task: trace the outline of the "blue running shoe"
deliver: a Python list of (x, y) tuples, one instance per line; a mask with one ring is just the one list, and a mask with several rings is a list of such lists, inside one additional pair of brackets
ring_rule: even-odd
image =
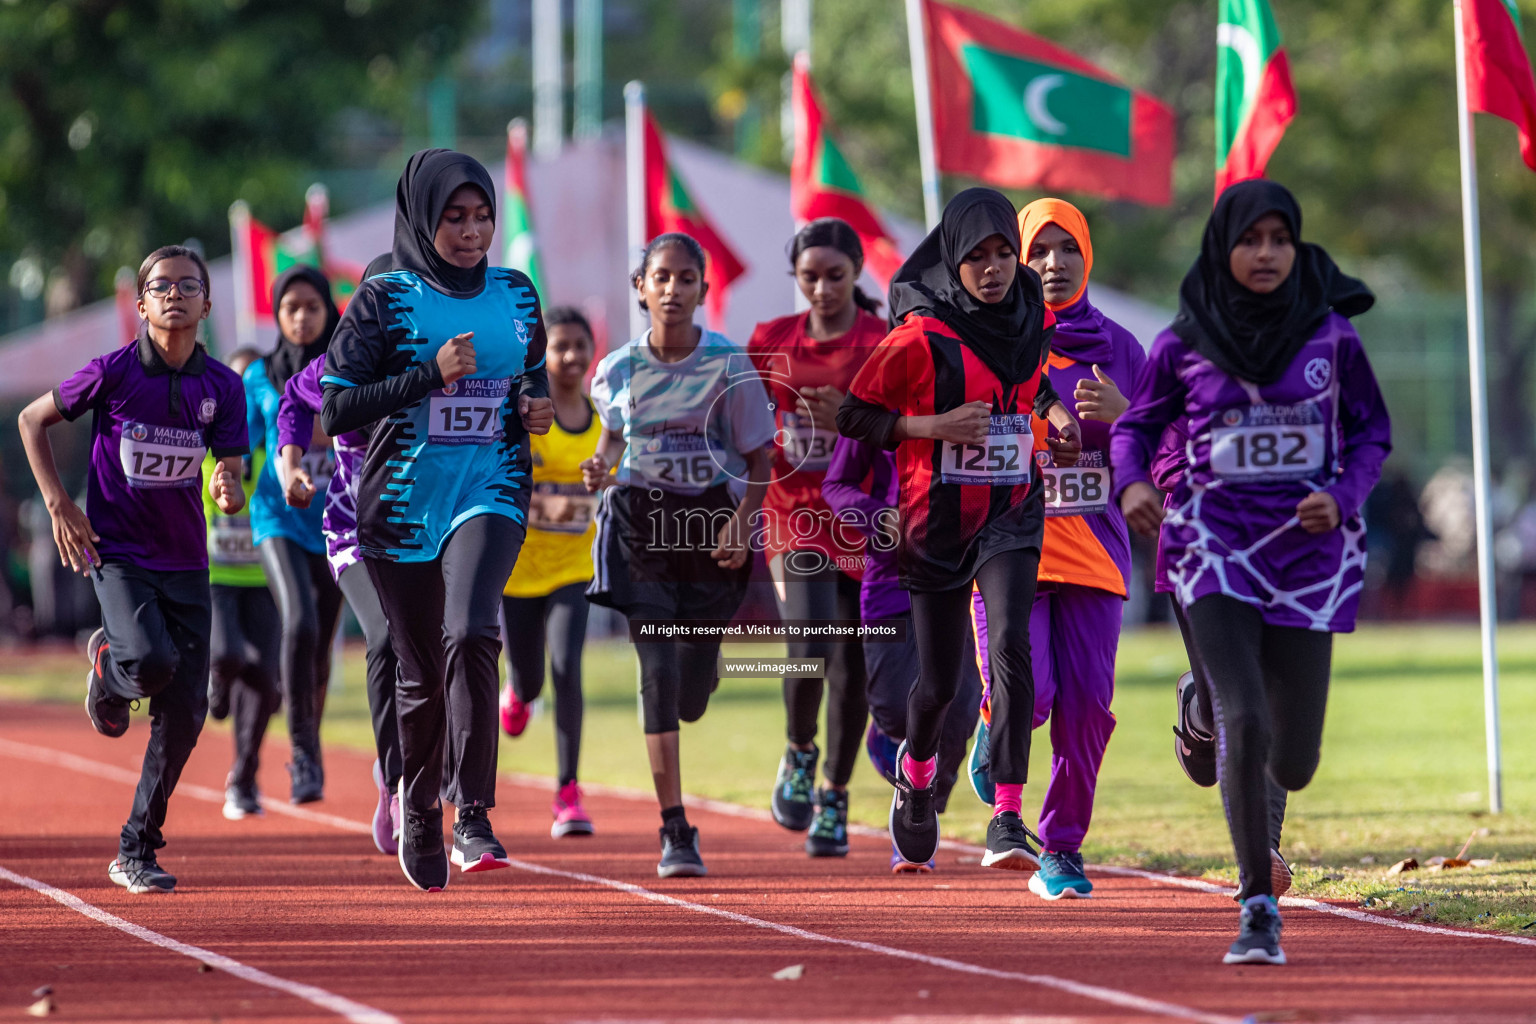
[(910, 874), (928, 873), (934, 870), (935, 862), (932, 858), (925, 863), (916, 863), (905, 860), (897, 849), (893, 840), (890, 866), (893, 874)]
[(980, 801), (989, 806), (994, 805), (996, 800), (995, 787), (990, 777), (990, 748), (989, 737), (990, 729), (988, 723), (981, 721), (971, 751), (968, 764), (968, 772), (973, 790)]
[(896, 754), (899, 746), (898, 742), (883, 732), (872, 720), (866, 732), (865, 743), (868, 756), (876, 771), (887, 781), (893, 780), (896, 773)]
[(1044, 899), (1053, 901), (1064, 898), (1089, 898), (1093, 887), (1092, 883), (1086, 878), (1081, 854), (1076, 852), (1056, 852), (1047, 850), (1041, 853), (1039, 869), (1032, 875), (1028, 884), (1030, 890)]
[(778, 770), (771, 799), (771, 809), (774, 820), (785, 829), (804, 832), (811, 826), (816, 812), (815, 799), (815, 775), (820, 752), (813, 744), (811, 750), (802, 752), (791, 746), (787, 746)]
[(1231, 945), (1222, 962), (1228, 964), (1258, 964), (1285, 965), (1287, 960), (1280, 946), (1282, 925), (1277, 904), (1269, 895), (1255, 895), (1242, 903), (1239, 936)]

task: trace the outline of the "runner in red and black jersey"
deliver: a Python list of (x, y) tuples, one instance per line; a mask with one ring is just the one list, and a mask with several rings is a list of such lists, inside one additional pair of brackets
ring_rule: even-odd
[[(777, 447), (772, 476), (761, 513), (765, 552), (784, 620), (857, 621), (860, 617), (860, 584), (864, 538), (858, 531), (837, 525), (821, 491), (837, 437), (836, 413), (854, 376), (887, 332), (878, 303), (857, 286), (864, 255), (858, 236), (845, 220), (824, 217), (806, 224), (794, 237), (789, 254), (796, 282), (810, 306), (808, 311), (758, 324), (747, 349), (774, 403)], [(847, 854), (847, 788), (868, 714), (863, 651), (859, 641), (818, 640), (787, 645), (790, 659), (823, 659), (828, 694), (825, 787), (813, 795), (819, 751), (815, 742), (824, 686), (822, 678), (787, 678), (783, 681), (787, 742), (772, 793), (772, 815), (784, 828), (809, 831), (805, 849), (810, 856), (842, 856)]]
[[(995, 190), (978, 188), (962, 191), (892, 280), (892, 330), (857, 374), (837, 417), (841, 434), (898, 452), (901, 530), (898, 565), (901, 584), (909, 590), (921, 672), (908, 701), (908, 738), (900, 750), (889, 829), (904, 859), (921, 864), (934, 856), (939, 838), (933, 799), (939, 736), (958, 683), (973, 581), (984, 599), (989, 621), (1000, 624), (988, 637), (993, 682), (991, 744), (994, 782), (1026, 783), (1034, 698), (1029, 629), (1043, 529), (1041, 490), (1035, 485), (1031, 412), (1049, 420), (1059, 436), (1046, 440), (1059, 466), (1075, 465), (1081, 449), (1081, 431), (1042, 371), (1054, 318), (1045, 308), (1039, 276), (1019, 263), (1019, 228), (1012, 204)], [(1037, 870), (1039, 857), (1017, 812), (999, 811), (988, 828), (986, 865)]]

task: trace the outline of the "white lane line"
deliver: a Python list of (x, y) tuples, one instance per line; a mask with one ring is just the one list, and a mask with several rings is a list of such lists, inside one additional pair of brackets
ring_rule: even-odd
[(0, 866), (0, 878), (48, 897), (68, 909), (164, 950), (196, 960), (243, 980), (294, 996), (322, 1009), (335, 1013), (353, 1024), (402, 1024), (395, 1016), (312, 985), (291, 981), (249, 966), (221, 954), (181, 942), (116, 916), (66, 891)]
[[(510, 859), (509, 864), (525, 872), (575, 881), (624, 893), (645, 900), (816, 943), (844, 947), (967, 974), (1049, 988), (1134, 1011), (1208, 1024), (1234, 1024), (1236, 1018), (1210, 1013), (1117, 990), (1048, 975), (1005, 971), (882, 945), (840, 938), (683, 900), (622, 881)], [(126, 770), (56, 750), (0, 739), (0, 753), (80, 771), (94, 776), (137, 785), (138, 775)], [(57, 893), (91, 910), (72, 908), (136, 935), (160, 939), (188, 955), (203, 954), (243, 968), (234, 961), (158, 935), (98, 910), (70, 895), (1, 869), (2, 875), (51, 895)], [(371, 832), (371, 825), (275, 802), (265, 806), (275, 813), (364, 833)], [(224, 795), (211, 788), (189, 784), (177, 787), (178, 794), (222, 805)], [(248, 968), (244, 968), (282, 985), (310, 989)], [(395, 1018), (381, 1017), (368, 1019), (382, 1023)]]

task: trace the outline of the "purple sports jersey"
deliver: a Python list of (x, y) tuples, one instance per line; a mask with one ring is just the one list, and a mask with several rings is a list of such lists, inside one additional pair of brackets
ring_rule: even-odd
[[(910, 598), (898, 581), (896, 550), (874, 543), (875, 527), (884, 515), (893, 521), (899, 490), (895, 454), (846, 437), (838, 437), (822, 486), (822, 496), (831, 510), (868, 537), (861, 587), (861, 616), (867, 621), (903, 615), (910, 611)], [(870, 479), (869, 491), (863, 489), (866, 478)]]
[[(326, 489), (322, 528), (326, 539), (328, 561), (333, 577), (338, 579), (347, 568), (359, 561), (356, 507), (359, 475), (368, 445), (368, 437), (365, 431), (351, 431), (333, 438), (335, 470)], [(315, 419), (323, 405), (321, 378), (324, 372), (325, 359), (315, 359), (288, 381), (278, 410), (278, 453), (271, 457), (278, 458), (282, 449), (291, 444), (308, 451), (312, 439)]]
[[(1159, 335), (1130, 407), (1114, 425), (1111, 444), (1117, 494), (1133, 482), (1151, 482), (1150, 468), (1168, 424), (1179, 422), (1186, 435), (1186, 470), (1173, 489), (1162, 540), (1171, 589), (1182, 607), (1216, 593), (1256, 606), (1270, 625), (1347, 633), (1353, 629), (1365, 562), (1364, 527), (1358, 513), (1390, 450), (1390, 422), (1378, 385), (1358, 337), (1346, 318), (1332, 313), (1275, 384), (1261, 387), (1233, 378), (1202, 357), (1170, 330)], [(1321, 489), (1335, 498), (1342, 518), (1341, 528), (1314, 536), (1301, 529), (1294, 509), (1304, 497)]]
[(208, 562), (201, 468), (207, 450), (220, 458), (248, 453), (244, 388), (238, 376), (199, 347), (179, 370), (169, 368), (142, 328), (137, 342), (95, 358), (53, 390), (54, 403), (65, 420), (74, 421), (88, 411), (94, 413), (86, 512), (100, 540), (96, 547), (104, 562), (118, 562), (161, 571), (207, 570)]

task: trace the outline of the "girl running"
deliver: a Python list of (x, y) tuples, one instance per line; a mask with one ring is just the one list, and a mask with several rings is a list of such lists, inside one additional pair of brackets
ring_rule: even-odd
[[(272, 303), (280, 333), (273, 353), (253, 363), (244, 372), (250, 436), (266, 450), (265, 463), (257, 479), (251, 511), (253, 537), (282, 618), (281, 670), (292, 750), (290, 803), (303, 805), (323, 798), (324, 776), (318, 732), (331, 668), (331, 644), (340, 615), (342, 595), (327, 569), (320, 508), (296, 508), (286, 503), (284, 483), (279, 480), (278, 409), (289, 378), (326, 353), (339, 318), (327, 278), (318, 269), (300, 264), (282, 273), (273, 285)], [(306, 439), (304, 458), (316, 486), (326, 486), (335, 469), (329, 437)]]
[[(774, 404), (778, 449), (762, 515), (765, 549), (783, 621), (852, 622), (859, 620), (859, 571), (852, 566), (863, 539), (855, 532), (838, 527), (822, 494), (822, 484), (837, 436), (836, 412), (854, 375), (886, 332), (878, 304), (857, 286), (864, 255), (858, 236), (844, 220), (826, 217), (810, 222), (795, 235), (788, 254), (797, 285), (811, 307), (805, 312), (758, 324), (747, 347)], [(788, 657), (824, 659), (827, 694), (828, 748), (823, 789), (814, 791), (818, 750), (815, 741), (824, 688), (822, 678), (784, 678), (783, 685), (788, 743), (772, 790), (773, 818), (786, 829), (809, 832), (804, 848), (810, 857), (847, 855), (847, 788), (868, 714), (863, 650), (859, 641), (788, 642)]]
[[(207, 711), (210, 615), (206, 529), (199, 493), (205, 451), (211, 451), (219, 466), (207, 484), (219, 511), (233, 515), (245, 505), (240, 479), (242, 457), (247, 453), (244, 394), (239, 376), (212, 358), (196, 340), (198, 325), (209, 313), (208, 271), (200, 256), (183, 246), (166, 246), (151, 253), (137, 273), (141, 326), (136, 341), (99, 357), (23, 410), (18, 421), (29, 463), (52, 521), (61, 562), (92, 579), (105, 623), (90, 637), (86, 708), (95, 729), (104, 736), (120, 737), (128, 730), (130, 705), (148, 698), (151, 730), (130, 815), (122, 830), (118, 854), (108, 867), (109, 879), (136, 894), (173, 892), (177, 879), (157, 864), (169, 799), (201, 731)], [(59, 480), (47, 429), (92, 413), (92, 439), (86, 513), (72, 501)]]
[(595, 353), (595, 341), (588, 320), (571, 306), (546, 309), (547, 357), (555, 419), (550, 433), (532, 440), (533, 492), (529, 513), (530, 533), (503, 593), (504, 643), (510, 677), (501, 694), (500, 715), (503, 728), (510, 736), (522, 735), (529, 717), (528, 704), (538, 697), (544, 685), (546, 638), (555, 699), (554, 720), (559, 778), (552, 809), (554, 838), (592, 834), (595, 827), (583, 807), (577, 778), (584, 710), (581, 665), (588, 616), (587, 587), (593, 575), (591, 554), (596, 500), (584, 487), (581, 464), (597, 450), (603, 428), (582, 385)]
[(1044, 306), (1038, 275), (1020, 270), (1017, 214), (1004, 196), (990, 189), (973, 187), (952, 198), (939, 223), (897, 272), (891, 286), (892, 318), (899, 323), (856, 376), (837, 418), (841, 433), (879, 448), (899, 447), (901, 534), (898, 561), (902, 585), (910, 591), (920, 676), (908, 700), (907, 735), (899, 754), (889, 826), (898, 851), (907, 862), (924, 863), (932, 857), (940, 840), (934, 805), (936, 757), (947, 711), (959, 684), (972, 583), (978, 587), (995, 625), (989, 640), (993, 675), (992, 775), (999, 788), (997, 811), (988, 829), (986, 865), (1037, 869), (1040, 864), (1017, 811), (1027, 772), (1034, 693), (1027, 617), (1034, 601), (1044, 510), (1034, 476), (1032, 412), (1050, 420), (1060, 436), (1046, 441), (1060, 467), (1074, 464), (1081, 446), (1078, 426), (1042, 373), (1054, 317)]
[[(704, 251), (691, 236), (666, 232), (650, 242), (632, 279), (651, 328), (601, 361), (592, 381), (592, 399), (605, 430), (598, 452), (581, 465), (586, 486), (593, 493), (606, 486), (610, 466), (618, 465), (616, 484), (605, 491), (598, 512), (590, 599), (627, 615), (640, 664), (640, 693), (648, 756), (662, 818), (659, 877), (704, 875), (697, 830), (688, 824), (682, 801), (679, 724), (700, 719), (718, 682), (719, 638), (706, 630), (727, 624), (743, 600), (750, 570), (748, 542), (752, 517), (760, 509), (769, 477), (774, 426), (762, 382), (747, 355), (724, 336), (695, 327), (692, 317), (707, 293)], [(702, 639), (651, 638), (674, 623), (706, 632)]]
[(1206, 227), (1200, 256), (1181, 285), (1179, 315), (1153, 345), (1149, 366), (1111, 437), (1118, 501), (1131, 527), (1153, 537), (1165, 515), (1148, 471), (1166, 427), (1177, 422), (1187, 438), (1185, 471), (1174, 488), (1164, 543), (1168, 574), (1214, 698), (1219, 783), (1242, 878), (1240, 933), (1224, 958), (1227, 963), (1284, 963), (1280, 918), (1271, 891), (1268, 779), (1291, 791), (1307, 785), (1318, 764), (1330, 670), (1332, 633), (1352, 631), (1364, 571), (1364, 530), (1358, 512), (1390, 449), (1389, 417), (1359, 339), (1346, 318), (1369, 309), (1375, 299), (1362, 283), (1341, 273), (1323, 249), (1300, 241), (1301, 212), (1290, 192), (1274, 182), (1253, 179), (1223, 192)]
[[(544, 364), (545, 333), (537, 296), (525, 274), (486, 263), (495, 223), (494, 187), (484, 167), (466, 154), (431, 148), (412, 155), (398, 183), (392, 271), (365, 281), (349, 305), (326, 359), (322, 427), (331, 437), (373, 425), (357, 491), (358, 549), (376, 588), (399, 664), (395, 699), (403, 768), (399, 788), (402, 824), (398, 855), (404, 875), (416, 887), (435, 892), (447, 885), (450, 861), (466, 872), (506, 867), (508, 857), (490, 827), (488, 812), (495, 802), (498, 598), (522, 545), (530, 490), (527, 434), (547, 432), (553, 416)], [(443, 852), (441, 795), (456, 806), (452, 857)]]
[[(256, 782), (260, 748), (270, 719), (282, 702), (279, 672), (280, 619), (253, 538), (248, 514), (224, 515), (206, 490), (203, 502), (207, 526), (211, 607), (209, 713), (216, 721), (233, 714), (234, 762), (226, 782), (223, 816), (232, 821), (263, 813)], [(248, 507), (266, 456), (264, 447), (242, 459), (241, 483)], [(238, 375), (261, 355), (255, 349), (241, 349), (231, 354), (227, 364)], [(204, 461), (203, 472), (211, 479), (218, 469), (211, 453)]]

